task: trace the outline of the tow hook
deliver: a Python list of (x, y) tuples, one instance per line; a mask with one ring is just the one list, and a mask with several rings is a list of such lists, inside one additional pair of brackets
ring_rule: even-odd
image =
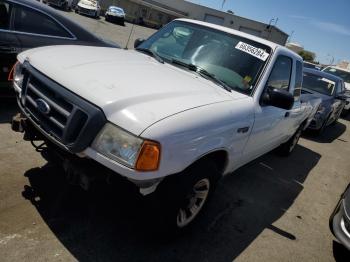
[(25, 117), (20, 113), (17, 113), (12, 119), (11, 127), (13, 131), (18, 132), (19, 132), (23, 133), (25, 129), (24, 130), (25, 122), (27, 118)]

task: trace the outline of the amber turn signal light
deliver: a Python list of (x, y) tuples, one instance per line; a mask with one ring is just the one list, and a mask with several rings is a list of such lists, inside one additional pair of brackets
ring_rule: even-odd
[(8, 79), (6, 80), (10, 81), (13, 81), (14, 79), (14, 69), (18, 62), (18, 60), (12, 67), (8, 75)]
[(159, 166), (160, 156), (160, 146), (158, 143), (150, 141), (144, 141), (136, 163), (136, 170), (141, 171), (153, 171), (157, 170)]

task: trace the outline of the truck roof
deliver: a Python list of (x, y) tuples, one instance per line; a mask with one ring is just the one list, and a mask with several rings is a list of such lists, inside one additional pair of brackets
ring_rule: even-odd
[(218, 30), (231, 34), (237, 35), (248, 39), (257, 42), (261, 43), (267, 46), (271, 47), (272, 50), (276, 50), (278, 48), (282, 49), (288, 53), (292, 56), (301, 60), (303, 59), (299, 56), (299, 55), (287, 48), (276, 43), (270, 41), (263, 38), (259, 37), (233, 29), (227, 27), (214, 24), (206, 22), (190, 19), (183, 18), (175, 19), (175, 20), (180, 21), (196, 24), (204, 26)]

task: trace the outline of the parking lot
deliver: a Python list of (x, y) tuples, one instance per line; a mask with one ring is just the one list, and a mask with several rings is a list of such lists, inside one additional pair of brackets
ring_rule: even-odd
[[(200, 220), (185, 234), (172, 240), (165, 241), (156, 237), (146, 221), (149, 210), (142, 200), (134, 197), (123, 184), (111, 186), (101, 184), (88, 193), (75, 186), (69, 186), (63, 178), (63, 170), (46, 162), (40, 153), (35, 151), (29, 142), (23, 141), (21, 134), (12, 132), (10, 122), (17, 109), (14, 101), (0, 101), (0, 261), (225, 261), (349, 261), (344, 257), (349, 254), (336, 242), (329, 229), (328, 220), (340, 196), (350, 180), (349, 144), (350, 138), (350, 116), (330, 127), (318, 138), (307, 132), (300, 141), (294, 153), (288, 158), (279, 157), (273, 153), (269, 153), (221, 180), (213, 198)], [(132, 25), (127, 22), (125, 27), (105, 22), (103, 18), (97, 20), (71, 13), (66, 14), (100, 36), (116, 42), (124, 48), (126, 44)], [(134, 39), (148, 37), (154, 30), (135, 25), (128, 47), (132, 47)]]
[[(129, 48), (133, 48), (134, 42), (137, 38), (147, 38), (157, 30), (136, 25), (131, 24), (126, 22), (124, 26), (117, 25), (110, 22), (105, 21), (104, 17), (100, 17), (99, 19), (94, 19), (84, 16), (75, 14), (74, 12), (61, 12), (71, 18), (90, 31), (103, 38), (115, 42), (123, 48), (127, 47)], [(130, 35), (130, 39), (128, 45), (127, 44)], [(131, 30), (133, 32), (130, 34)]]

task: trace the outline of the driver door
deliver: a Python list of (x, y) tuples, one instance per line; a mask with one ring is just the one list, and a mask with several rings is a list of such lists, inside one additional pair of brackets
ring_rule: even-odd
[[(255, 122), (250, 137), (244, 150), (243, 157), (246, 163), (270, 151), (285, 141), (288, 136), (288, 134), (290, 111), (272, 106), (268, 105), (259, 105), (256, 106), (255, 113)], [(275, 61), (273, 68), (265, 86), (265, 91), (268, 86), (274, 88), (284, 89), (290, 91), (292, 85), (291, 81), (292, 77), (292, 69), (293, 61), (290, 57), (283, 55), (279, 55)]]

